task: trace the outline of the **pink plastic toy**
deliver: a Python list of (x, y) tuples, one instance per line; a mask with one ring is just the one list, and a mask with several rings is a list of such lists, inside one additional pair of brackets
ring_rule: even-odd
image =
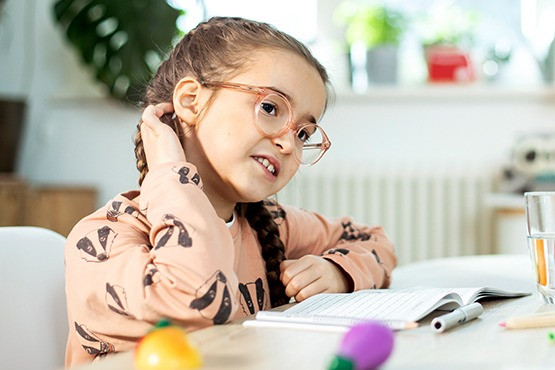
[(353, 326), (345, 335), (342, 340), (339, 351), (332, 361), (328, 369), (331, 370), (366, 370), (376, 368), (385, 362), (393, 350), (394, 338), (394, 334), (392, 330), (386, 326), (378, 322), (371, 321)]

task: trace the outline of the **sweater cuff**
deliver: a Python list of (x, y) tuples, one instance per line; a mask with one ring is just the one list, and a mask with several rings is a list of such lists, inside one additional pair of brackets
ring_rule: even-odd
[(328, 255), (321, 256), (328, 261), (333, 263), (334, 265), (338, 267), (343, 274), (347, 280), (348, 284), (348, 292), (352, 292), (358, 290), (365, 288), (360, 287), (360, 283), (356, 285), (356, 282), (353, 276), (354, 271), (349, 271), (347, 266), (351, 264), (342, 256), (337, 256), (332, 254), (328, 254)]

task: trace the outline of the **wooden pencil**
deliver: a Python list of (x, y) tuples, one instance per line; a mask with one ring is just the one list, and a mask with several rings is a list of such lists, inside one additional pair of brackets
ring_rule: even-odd
[(500, 325), (508, 329), (540, 328), (541, 327), (555, 327), (555, 312), (550, 312), (548, 313), (541, 313), (533, 315), (514, 317), (507, 319), (504, 323), (500, 323)]

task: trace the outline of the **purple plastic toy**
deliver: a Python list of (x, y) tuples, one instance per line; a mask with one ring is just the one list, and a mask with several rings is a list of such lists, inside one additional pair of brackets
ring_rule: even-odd
[(394, 334), (392, 330), (379, 322), (371, 321), (353, 326), (345, 335), (342, 340), (339, 351), (332, 361), (328, 369), (331, 370), (366, 370), (376, 368), (386, 361), (393, 349), (394, 339)]

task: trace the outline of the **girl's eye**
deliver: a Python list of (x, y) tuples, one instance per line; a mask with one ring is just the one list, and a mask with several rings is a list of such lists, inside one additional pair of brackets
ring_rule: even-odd
[(309, 140), (311, 135), (308, 129), (306, 128), (302, 128), (304, 129), (299, 130), (297, 134), (298, 139), (302, 142), (304, 143), (308, 141)]
[(262, 102), (260, 107), (263, 112), (269, 115), (273, 116), (277, 116), (277, 106), (274, 104), (270, 102)]

